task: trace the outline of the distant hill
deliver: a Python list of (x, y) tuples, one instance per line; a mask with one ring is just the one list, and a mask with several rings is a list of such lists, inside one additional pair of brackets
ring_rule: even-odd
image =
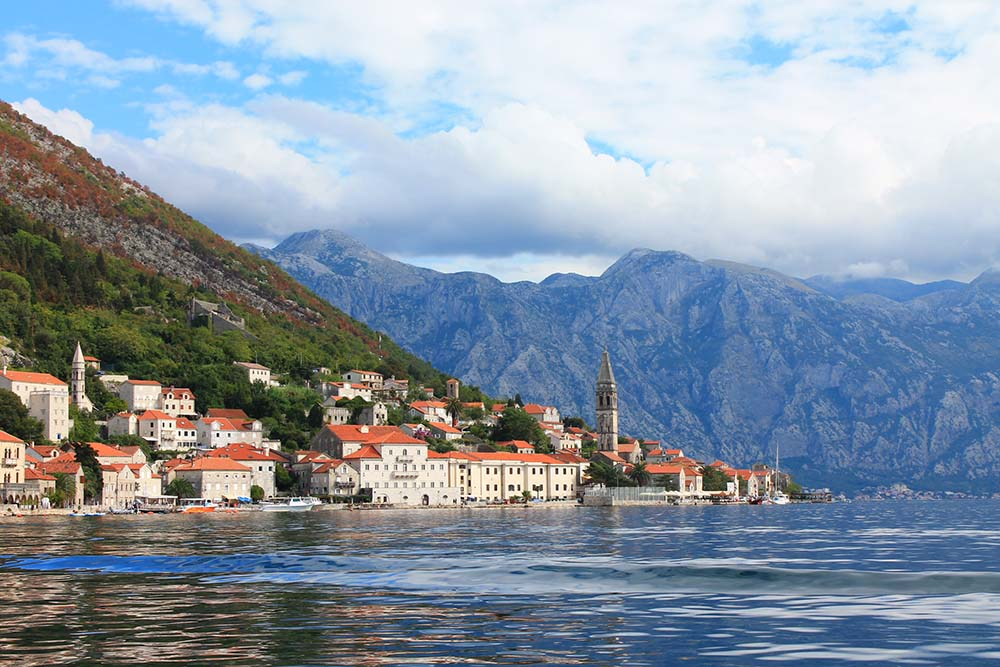
[(555, 404), (589, 418), (594, 412), (594, 383), (601, 350), (610, 349), (621, 394), (622, 426), (629, 434), (664, 440), (706, 458), (718, 457), (737, 463), (772, 460), (779, 445), (783, 464), (806, 483), (848, 489), (871, 484), (902, 482), (921, 488), (994, 489), (1000, 469), (1000, 284), (991, 273), (968, 285), (947, 283), (923, 286), (877, 281), (834, 289), (825, 279), (797, 280), (774, 271), (725, 262), (700, 262), (680, 253), (635, 249), (597, 277), (557, 274), (541, 283), (506, 284), (481, 273), (444, 274), (391, 260), (337, 231), (316, 231), (294, 235), (272, 250), (255, 249), (349, 314), (393, 335), (400, 343), (444, 369), (499, 395), (518, 391), (527, 399)]
[[(144, 187), (0, 102), (0, 334), (12, 340), (11, 347), (34, 361), (37, 368), (66, 377), (76, 340), (82, 340), (87, 353), (100, 357), (106, 366), (122, 372), (191, 387), (198, 395), (200, 406), (221, 404), (226, 400), (232, 360), (256, 360), (292, 377), (307, 377), (313, 368), (324, 366), (334, 369), (369, 368), (441, 387), (445, 378), (432, 366), (316, 296), (275, 265), (230, 243)], [(225, 304), (246, 321), (246, 333), (211, 334), (206, 327), (188, 327), (187, 306), (192, 297)]]
[(839, 299), (861, 295), (876, 295), (900, 302), (907, 301), (937, 292), (962, 289), (968, 286), (958, 281), (948, 280), (919, 284), (892, 278), (879, 278), (859, 279), (855, 278), (839, 279), (834, 277), (818, 275), (804, 280), (805, 284), (819, 291)]

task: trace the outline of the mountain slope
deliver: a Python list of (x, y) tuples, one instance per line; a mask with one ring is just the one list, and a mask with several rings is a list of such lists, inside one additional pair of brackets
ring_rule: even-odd
[(595, 367), (605, 345), (612, 355), (620, 390), (623, 429), (635, 435), (661, 438), (699, 454), (743, 462), (771, 459), (780, 444), (783, 461), (806, 481), (844, 487), (896, 480), (931, 488), (989, 487), (1000, 469), (1000, 430), (996, 427), (1000, 386), (996, 360), (1000, 357), (1000, 288), (988, 279), (900, 302), (874, 295), (840, 300), (780, 273), (726, 262), (700, 262), (679, 253), (638, 250), (628, 253), (599, 277), (556, 275), (540, 283), (505, 284), (480, 273), (443, 274), (406, 265), (380, 255), (337, 232), (309, 232), (292, 237), (272, 250), (256, 249), (348, 313), (384, 331), (439, 366), (496, 394), (518, 391), (531, 400), (554, 403), (569, 411), (592, 416)]
[[(0, 318), (16, 349), (35, 360), (39, 368), (64, 376), (77, 337), (107, 363), (121, 371), (144, 375), (217, 392), (201, 375), (230, 364), (236, 354), (252, 357), (280, 372), (303, 376), (316, 366), (343, 368), (363, 366), (440, 385), (443, 378), (433, 367), (344, 314), (291, 279), (283, 270), (227, 241), (137, 183), (0, 102), (0, 213), (4, 226), (0, 269), (23, 278), (23, 284), (8, 275), (0, 291), (9, 307), (27, 307), (23, 319)], [(187, 326), (185, 308), (191, 296), (225, 303), (246, 320), (250, 337), (230, 334), (207, 338)]]

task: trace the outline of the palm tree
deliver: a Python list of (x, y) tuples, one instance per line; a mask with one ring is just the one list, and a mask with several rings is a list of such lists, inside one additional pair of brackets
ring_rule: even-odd
[(651, 482), (651, 474), (648, 472), (645, 460), (634, 464), (633, 468), (628, 474), (628, 478), (638, 486), (649, 486)]
[(446, 400), (446, 411), (452, 418), (452, 426), (457, 427), (459, 419), (464, 409), (464, 403), (457, 397), (453, 397)]

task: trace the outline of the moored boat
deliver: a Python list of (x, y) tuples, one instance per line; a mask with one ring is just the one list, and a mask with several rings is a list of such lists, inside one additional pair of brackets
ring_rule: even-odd
[(276, 498), (261, 505), (261, 510), (265, 512), (303, 512), (312, 510), (318, 503), (316, 499), (305, 497), (292, 497), (288, 498)]
[(216, 503), (210, 500), (201, 498), (185, 498), (180, 500), (179, 511), (183, 513), (202, 513), (215, 512), (218, 506)]

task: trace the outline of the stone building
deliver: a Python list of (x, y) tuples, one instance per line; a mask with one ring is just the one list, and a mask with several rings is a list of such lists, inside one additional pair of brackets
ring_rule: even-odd
[(606, 349), (603, 354), (596, 386), (596, 403), (598, 446), (599, 451), (606, 451), (617, 452), (618, 448), (619, 417), (618, 412), (618, 393), (609, 355)]

